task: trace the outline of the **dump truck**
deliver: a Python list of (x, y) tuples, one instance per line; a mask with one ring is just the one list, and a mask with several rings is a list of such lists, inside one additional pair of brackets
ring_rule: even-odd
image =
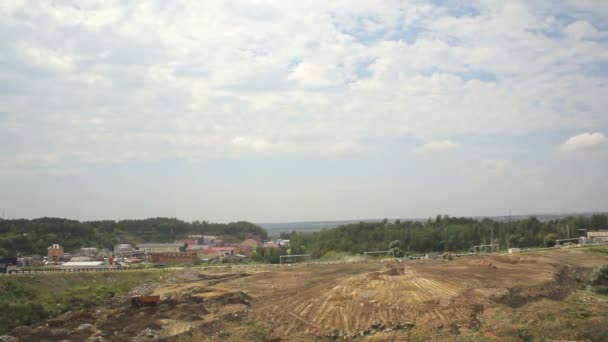
[(448, 251), (447, 251), (442, 254), (442, 258), (448, 260), (453, 260), (454, 258), (454, 257), (453, 253), (452, 253)]
[(157, 305), (160, 301), (160, 296), (154, 295), (134, 295), (136, 296), (131, 296), (131, 302), (132, 306), (136, 307), (140, 307), (145, 305), (148, 306), (153, 306)]

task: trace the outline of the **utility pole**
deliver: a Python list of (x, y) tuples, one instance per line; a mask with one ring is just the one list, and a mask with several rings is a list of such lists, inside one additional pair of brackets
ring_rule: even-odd
[(511, 213), (511, 209), (509, 209), (509, 216), (507, 234), (506, 244), (507, 246), (507, 251), (509, 248), (510, 233), (511, 227), (511, 217), (512, 219)]
[(491, 227), (491, 233), (490, 248), (491, 254), (493, 251), (493, 224)]

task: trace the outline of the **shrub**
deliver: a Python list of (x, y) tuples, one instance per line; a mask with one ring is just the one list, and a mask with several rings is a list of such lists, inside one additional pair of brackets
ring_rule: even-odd
[(591, 275), (590, 282), (590, 289), (594, 292), (602, 294), (608, 294), (608, 263), (594, 270)]

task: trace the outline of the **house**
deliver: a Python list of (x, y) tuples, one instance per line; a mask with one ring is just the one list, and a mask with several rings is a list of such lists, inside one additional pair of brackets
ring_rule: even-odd
[(185, 252), (173, 252), (151, 253), (150, 258), (153, 263), (175, 263), (194, 262), (199, 260), (197, 253), (192, 251)]
[(187, 245), (186, 251), (196, 251), (200, 250), (207, 249), (211, 246), (208, 245), (189, 245), (188, 247)]
[(117, 255), (122, 255), (130, 253), (133, 249), (132, 245), (128, 244), (118, 244), (114, 246), (114, 254)]
[(80, 248), (77, 253), (80, 256), (89, 256), (89, 257), (93, 256), (97, 256), (99, 253), (98, 248), (92, 247), (82, 247), (84, 248)]
[(203, 258), (216, 257), (216, 256), (223, 257), (227, 256), (234, 255), (237, 248), (238, 247), (210, 247), (210, 248), (198, 251), (198, 254), (201, 259)]
[(54, 244), (47, 248), (48, 254), (48, 262), (57, 263), (61, 261), (63, 259), (64, 255), (64, 249), (58, 244)]
[(171, 252), (180, 252), (180, 248), (184, 246), (182, 243), (144, 243), (136, 245), (136, 249), (145, 253), (146, 254), (156, 253)]
[(273, 248), (288, 247), (289, 245), (289, 240), (279, 239), (278, 239), (274, 241), (269, 241), (263, 244), (262, 247), (263, 248)]
[(278, 246), (284, 247), (288, 247), (290, 242), (290, 240), (282, 239), (277, 239), (276, 242), (280, 245)]
[(193, 239), (197, 241), (199, 245), (200, 244), (208, 245), (215, 244), (216, 236), (207, 235), (195, 234), (190, 234), (192, 235), (188, 235), (188, 239)]

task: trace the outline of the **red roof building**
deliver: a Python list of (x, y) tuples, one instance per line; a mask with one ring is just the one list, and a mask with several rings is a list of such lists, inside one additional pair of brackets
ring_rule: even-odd
[(150, 256), (151, 261), (155, 263), (174, 263), (193, 262), (199, 260), (198, 256), (196, 252), (164, 252), (160, 253), (151, 253)]
[(187, 245), (188, 246), (194, 245), (198, 245), (198, 241), (194, 239), (183, 239), (185, 240), (180, 240), (179, 243), (182, 243)]
[(234, 255), (237, 248), (238, 247), (210, 247), (210, 248), (202, 250), (197, 251), (198, 255), (201, 257), (208, 257), (223, 256)]

